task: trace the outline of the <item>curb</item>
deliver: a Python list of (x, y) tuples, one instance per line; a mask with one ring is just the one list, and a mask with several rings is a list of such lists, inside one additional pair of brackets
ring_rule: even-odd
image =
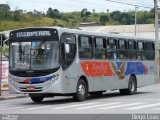
[(28, 95), (25, 95), (21, 96), (8, 96), (6, 97), (0, 96), (0, 101), (4, 100), (8, 100), (15, 99), (28, 97)]

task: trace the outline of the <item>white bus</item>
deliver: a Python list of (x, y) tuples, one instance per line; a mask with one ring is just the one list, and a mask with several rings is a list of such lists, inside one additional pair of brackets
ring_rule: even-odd
[(98, 33), (94, 32), (89, 32), (81, 30), (63, 28), (55, 27), (49, 28), (28, 28), (11, 31), (9, 40), (10, 42), (10, 51), (9, 74), (9, 85), (10, 93), (28, 94), (34, 102), (40, 102), (46, 97), (51, 97), (61, 95), (72, 95), (76, 101), (81, 101), (85, 100), (88, 94), (93, 95), (100, 95), (107, 90), (119, 90), (121, 94), (134, 94), (137, 90), (137, 88), (158, 82), (156, 57), (155, 44), (154, 40), (135, 38), (137, 37), (129, 37), (111, 34)]

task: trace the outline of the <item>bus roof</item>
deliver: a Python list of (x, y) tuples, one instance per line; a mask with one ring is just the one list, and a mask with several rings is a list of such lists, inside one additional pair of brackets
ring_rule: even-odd
[(154, 41), (155, 43), (155, 39), (142, 38), (138, 37), (134, 36), (136, 37), (131, 36), (127, 36), (118, 34), (107, 33), (99, 32), (92, 32), (84, 30), (79, 29), (65, 28), (60, 27), (56, 26), (52, 27), (30, 27), (24, 28), (13, 30), (10, 32), (18, 30), (30, 29), (35, 28), (44, 28), (55, 29), (59, 30), (57, 31), (62, 34), (63, 33), (72, 33), (77, 34), (88, 35), (97, 36), (106, 37), (117, 38), (126, 39), (135, 40), (150, 41)]

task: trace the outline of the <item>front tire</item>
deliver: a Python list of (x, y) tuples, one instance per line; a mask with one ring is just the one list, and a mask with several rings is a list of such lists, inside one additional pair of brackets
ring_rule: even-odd
[(88, 92), (87, 85), (85, 81), (82, 79), (80, 79), (77, 84), (77, 90), (76, 94), (73, 95), (73, 99), (76, 101), (81, 102), (79, 101), (83, 101), (87, 98)]
[(131, 76), (129, 79), (128, 88), (126, 89), (121, 89), (119, 90), (121, 94), (126, 95), (131, 95), (135, 94), (137, 90), (137, 86), (136, 79), (134, 76)]
[(38, 103), (38, 102), (42, 102), (44, 98), (45, 97), (32, 97), (34, 96), (30, 97), (32, 101)]

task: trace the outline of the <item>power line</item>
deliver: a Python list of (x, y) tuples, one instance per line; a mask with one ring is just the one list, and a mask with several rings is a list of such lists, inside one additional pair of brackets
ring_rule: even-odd
[(126, 3), (118, 1), (110, 0), (105, 0), (107, 1), (116, 3), (129, 5), (131, 6), (135, 6), (140, 7), (152, 9), (152, 7), (150, 7), (139, 5), (128, 3)]
[[(144, 0), (139, 0), (141, 1), (137, 0), (130, 0), (135, 2), (129, 2), (132, 4), (146, 7), (150, 7), (151, 6), (150, 1), (148, 4), (148, 0), (147, 2), (144, 2)], [(128, 0), (119, 0), (117, 1), (124, 2), (128, 2)], [(152, 1), (153, 4), (153, 0), (149, 0)], [(146, 0), (145, 0), (145, 1), (146, 1)]]

